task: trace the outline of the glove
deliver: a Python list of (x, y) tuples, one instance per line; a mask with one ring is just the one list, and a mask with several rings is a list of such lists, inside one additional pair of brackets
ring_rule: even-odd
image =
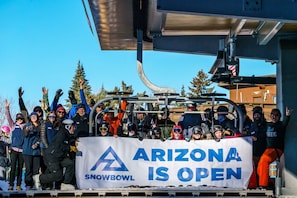
[(78, 150), (76, 146), (71, 146), (70, 144), (70, 152), (76, 152), (74, 153), (78, 152)]
[(59, 98), (63, 95), (63, 93), (62, 89), (58, 89), (56, 92), (55, 96), (55, 100), (57, 100), (58, 102)]
[(22, 87), (19, 87), (18, 92), (19, 97), (21, 98), (24, 92), (22, 89)]
[(32, 125), (28, 125), (30, 126), (26, 126), (25, 129), (28, 131), (30, 131), (34, 129)]
[(227, 129), (224, 131), (224, 135), (227, 136), (232, 136), (233, 135), (233, 131), (229, 129)]
[(77, 100), (75, 98), (74, 92), (71, 90), (69, 90), (68, 95), (69, 101), (70, 99), (71, 104), (77, 104)]
[(32, 145), (32, 149), (37, 149), (39, 145), (39, 142), (36, 142), (36, 143)]

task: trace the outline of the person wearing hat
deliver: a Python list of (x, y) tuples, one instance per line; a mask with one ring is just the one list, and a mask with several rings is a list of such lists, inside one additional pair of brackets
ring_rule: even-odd
[[(70, 119), (66, 119), (62, 121), (62, 126), (59, 131), (54, 138), (52, 142), (49, 143), (48, 147), (45, 151), (44, 156), (46, 162), (47, 167), (46, 172), (41, 174), (39, 178), (41, 185), (43, 185), (54, 182), (58, 182), (63, 181), (61, 185), (61, 190), (75, 190), (74, 183), (73, 183), (75, 176), (74, 159), (70, 157), (72, 156), (69, 154), (75, 150), (76, 143), (76, 139), (74, 135), (76, 127), (74, 121)], [(63, 175), (63, 170), (65, 167), (65, 172)]]
[[(137, 131), (138, 131), (140, 137), (147, 138), (149, 138), (150, 134), (150, 131), (153, 125), (155, 125), (156, 119), (156, 115), (154, 114), (144, 112), (147, 110), (141, 107), (137, 107), (136, 110), (137, 111), (136, 114), (136, 119), (135, 123), (137, 127)], [(148, 110), (152, 107), (151, 103), (148, 103), (147, 109)]]
[(102, 137), (108, 136), (112, 136), (112, 135), (109, 131), (109, 124), (107, 122), (103, 121), (102, 122), (98, 124), (98, 130), (99, 128), (98, 132), (99, 130), (98, 136), (104, 136)]
[(71, 119), (75, 122), (76, 126), (76, 130), (75, 133), (77, 137), (88, 137), (89, 135), (89, 114), (86, 113), (86, 108), (85, 104), (81, 103), (76, 106), (77, 110), (76, 111), (76, 115)]
[(202, 121), (202, 119), (201, 114), (197, 112), (197, 104), (195, 103), (189, 103), (187, 106), (189, 112), (185, 112), (179, 119), (178, 121), (178, 125), (181, 126), (181, 127), (183, 131), (183, 137), (187, 139), (190, 139), (192, 134), (192, 127), (194, 126), (201, 125)]
[(66, 109), (61, 105), (59, 105), (55, 111), (56, 112), (57, 120), (61, 122), (61, 124), (63, 120), (67, 118), (67, 116)]
[(222, 126), (218, 125), (214, 125), (212, 129), (213, 136), (214, 140), (219, 141), (224, 138), (224, 128)]
[(13, 121), (10, 111), (10, 105), (6, 98), (4, 101), (5, 109), (5, 113), (11, 132), (11, 137), (10, 154), (11, 166), (8, 191), (9, 190), (13, 190), (14, 188), (14, 183), (16, 179), (16, 190), (22, 190), (21, 186), (22, 180), (22, 171), (24, 163), (22, 151), (23, 151), (22, 147), (23, 139), (22, 131), (26, 124), (25, 120), (25, 116), (21, 113), (17, 113), (16, 116), (15, 121)]
[(263, 110), (261, 106), (257, 106), (253, 108), (253, 120), (251, 124), (251, 126), (249, 130), (248, 135), (252, 137), (252, 141), (253, 147), (252, 146), (253, 164), (253, 171), (248, 187), (251, 188), (257, 188), (258, 186), (258, 180), (257, 169), (259, 160), (261, 156), (264, 152), (266, 148), (266, 132), (267, 124), (266, 120), (264, 116)]
[(68, 96), (70, 103), (71, 101), (72, 106), (70, 110), (69, 109), (68, 118), (70, 118), (71, 119), (77, 115), (77, 110), (79, 105), (84, 104), (85, 114), (89, 115), (91, 111), (91, 109), (88, 104), (84, 93), (84, 81), (83, 79), (79, 79), (79, 83), (78, 81), (80, 88), (79, 92), (80, 96), (80, 99), (81, 103), (77, 103), (77, 98), (76, 100), (74, 92), (73, 90), (69, 90), (69, 94)]
[(0, 141), (4, 142), (8, 145), (12, 144), (11, 143), (11, 139), (10, 134), (11, 131), (9, 126), (5, 125), (1, 126), (1, 128)]
[(168, 108), (165, 107), (160, 110), (163, 112), (159, 115), (161, 116), (160, 119), (157, 120), (156, 125), (157, 126), (160, 128), (161, 132), (161, 137), (164, 141), (165, 140), (171, 136), (171, 131), (174, 125), (175, 127), (176, 123), (170, 119), (170, 112)]
[(263, 189), (269, 189), (274, 187), (274, 184), (270, 186), (269, 177), (269, 164), (276, 160), (278, 160), (279, 161), (282, 155), (284, 150), (285, 138), (286, 128), (289, 122), (292, 111), (292, 110), (287, 107), (286, 106), (285, 113), (285, 118), (282, 122), (281, 119), (281, 112), (280, 110), (276, 108), (271, 110), (270, 117), (271, 121), (267, 122), (266, 135), (266, 142), (267, 142), (265, 151), (264, 152), (261, 156), (258, 163), (257, 171), (259, 178), (259, 187)]
[(137, 133), (137, 129), (136, 124), (132, 123), (129, 123), (128, 126), (128, 132), (127, 137), (136, 138), (140, 137), (139, 136)]
[(41, 123), (39, 119), (38, 113), (34, 112), (30, 112), (29, 120), (23, 130), (23, 146), (22, 144), (23, 152), (23, 156), (26, 168), (25, 177), (26, 190), (37, 189), (35, 190), (40, 189), (40, 183), (38, 182), (37, 177), (39, 177), (39, 172), (41, 160), (41, 154), (40, 145), (39, 147), (40, 141)]
[(126, 100), (122, 100), (121, 102), (120, 109), (117, 115), (115, 117), (114, 111), (115, 110), (111, 109), (106, 110), (105, 115), (104, 113), (103, 120), (104, 120), (108, 123), (110, 127), (110, 131), (113, 135), (114, 137), (118, 137), (118, 131), (122, 121), (123, 117), (124, 117), (127, 105), (127, 101)]
[(157, 126), (152, 129), (152, 133), (151, 138), (154, 139), (161, 139), (161, 128), (158, 126)]
[(172, 128), (171, 137), (167, 139), (169, 140), (185, 140), (183, 136), (183, 132), (181, 126), (177, 125), (176, 125)]
[(217, 118), (214, 122), (215, 125), (219, 125), (225, 130), (227, 130), (231, 133), (228, 135), (232, 135), (232, 131), (233, 132), (236, 130), (234, 125), (234, 121), (229, 119), (227, 116), (229, 111), (227, 107), (222, 105), (220, 105), (217, 109)]
[[(1, 127), (0, 144), (0, 180), (6, 180), (6, 168), (10, 166), (8, 157), (9, 153), (9, 148), (8, 150), (10, 143), (10, 130), (9, 126), (5, 125), (4, 125), (2, 126)], [(2, 190), (1, 186), (0, 189), (1, 190)]]
[(253, 108), (253, 122), (251, 123), (251, 127), (249, 131), (249, 135), (252, 137), (253, 143), (253, 161), (256, 168), (258, 166), (258, 162), (260, 158), (260, 157), (264, 152), (266, 148), (266, 133), (267, 123), (265, 118), (264, 117), (263, 111), (262, 107), (258, 106), (257, 106)]
[(191, 140), (200, 140), (204, 139), (204, 137), (202, 129), (200, 126), (194, 126), (192, 129), (192, 133)]
[[(45, 150), (48, 148), (49, 143), (51, 143), (58, 131), (58, 128), (54, 126), (56, 126), (56, 115), (55, 111), (49, 111), (47, 115), (47, 118), (45, 122), (43, 124), (42, 122), (40, 137), (41, 142), (40, 143), (40, 147), (42, 155), (41, 156), (41, 171), (42, 173), (45, 172), (46, 168), (46, 162), (43, 157), (44, 155)], [(53, 185), (52, 183), (46, 186), (42, 186), (46, 189), (52, 189)]]

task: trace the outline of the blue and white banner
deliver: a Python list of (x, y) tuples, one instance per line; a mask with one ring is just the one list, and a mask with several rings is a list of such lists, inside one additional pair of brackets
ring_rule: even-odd
[(203, 140), (186, 142), (182, 140), (170, 140), (163, 142), (159, 140), (144, 139), (143, 141), (133, 138), (95, 137), (86, 137), (79, 140), (77, 157), (76, 158), (76, 176), (78, 187), (81, 189), (120, 188), (134, 185), (141, 186), (186, 186), (190, 185), (195, 186), (205, 185), (210, 186), (240, 188), (246, 189), (252, 172), (252, 146), (251, 139), (247, 137), (239, 138), (224, 139), (219, 142), (212, 140)]

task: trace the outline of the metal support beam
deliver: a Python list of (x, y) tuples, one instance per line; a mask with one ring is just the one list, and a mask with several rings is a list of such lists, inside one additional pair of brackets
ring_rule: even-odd
[(228, 17), (233, 18), (246, 18), (258, 20), (269, 21), (292, 22), (296, 22), (297, 18), (297, 2), (293, 0), (292, 1), (284, 0), (273, 0), (273, 2), (270, 0), (260, 0), (256, 1), (248, 0), (230, 0), (226, 1), (218, 0), (182, 0), (158, 0), (157, 6), (157, 10), (163, 12), (167, 12), (189, 14), (196, 14), (208, 16)]
[(213, 82), (217, 82), (231, 84), (235, 83), (242, 86), (247, 85), (255, 85), (259, 84), (263, 85), (275, 85), (276, 83), (276, 78), (274, 77), (263, 77), (249, 76), (251, 77), (245, 76), (239, 76), (234, 78), (230, 78), (230, 76), (226, 76), (226, 75), (224, 76), (214, 76), (212, 80)]
[[(184, 53), (199, 54), (216, 56), (219, 49), (220, 40), (224, 40), (227, 36), (224, 35), (220, 36), (163, 36), (154, 38), (153, 41), (154, 50), (160, 51), (179, 52)], [(278, 60), (278, 45), (277, 38), (273, 38), (267, 45), (258, 45), (257, 39), (250, 36), (236, 36), (236, 57), (240, 58), (244, 58), (266, 60), (273, 61), (273, 62)]]
[(245, 19), (238, 19), (233, 26), (230, 31), (230, 35), (232, 38), (232, 36), (236, 37), (243, 27), (247, 20)]
[(256, 32), (255, 33), (257, 34), (258, 40), (259, 45), (266, 45), (278, 32), (283, 26), (285, 24), (282, 22), (263, 22), (265, 23), (261, 23), (261, 28)]

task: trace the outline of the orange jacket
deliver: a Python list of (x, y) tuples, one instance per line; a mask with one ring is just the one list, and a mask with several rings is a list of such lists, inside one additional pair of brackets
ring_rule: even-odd
[(110, 119), (107, 115), (106, 113), (103, 118), (106, 122), (108, 122), (110, 126), (109, 132), (110, 131), (113, 135), (117, 135), (118, 129), (119, 125), (120, 126), (122, 119), (124, 116), (127, 105), (127, 101), (123, 100), (121, 103), (121, 111), (117, 114), (118, 115)]

